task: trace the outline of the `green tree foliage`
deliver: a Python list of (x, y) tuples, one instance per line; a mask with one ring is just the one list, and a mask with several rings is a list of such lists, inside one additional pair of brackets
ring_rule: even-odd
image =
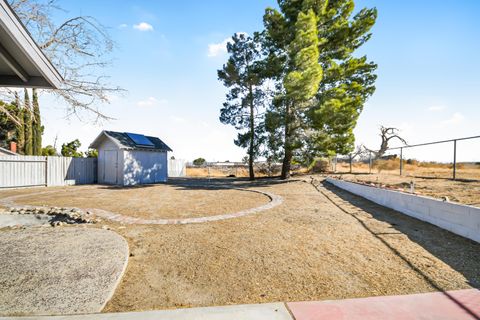
[[(275, 97), (266, 118), (266, 127), (269, 133), (269, 138), (272, 142), (283, 139), (283, 158), (282, 177), (286, 179), (289, 175), (290, 163), (293, 157), (303, 153), (305, 158), (312, 159), (317, 156), (353, 151), (354, 143), (353, 130), (366, 100), (374, 91), (375, 74), (376, 64), (367, 61), (365, 56), (357, 57), (352, 54), (372, 37), (369, 31), (376, 21), (377, 9), (362, 9), (353, 16), (354, 0), (279, 0), (279, 10), (268, 8), (264, 16), (265, 33), (263, 43), (268, 56), (265, 75), (276, 82)], [(317, 67), (313, 63), (313, 59), (317, 59)]]
[(25, 139), (24, 146), (24, 155), (33, 155), (33, 127), (32, 129), (33, 115), (29, 95), (27, 89), (24, 89), (24, 112), (23, 110), (24, 118), (24, 135)]
[(201, 158), (198, 158), (194, 160), (193, 159), (193, 164), (196, 166), (201, 166), (205, 164), (206, 162), (206, 160), (205, 159), (200, 157)]
[(95, 149), (88, 149), (85, 155), (86, 157), (91, 158), (98, 158), (98, 151)]
[(67, 157), (83, 157), (83, 153), (79, 151), (78, 150), (81, 145), (80, 140), (76, 139), (72, 141), (67, 143), (62, 144), (61, 151), (61, 155)]
[[(10, 141), (15, 141), (17, 125), (4, 113), (0, 113), (0, 146), (4, 148), (8, 148)], [(7, 104), (1, 101), (0, 102), (0, 106), (8, 112), (12, 114), (16, 112), (17, 108), (14, 104)]]
[(262, 139), (263, 125), (260, 125), (261, 119), (261, 111), (265, 95), (262, 89), (262, 85), (265, 79), (261, 74), (260, 61), (261, 63), (261, 48), (257, 36), (251, 37), (242, 33), (237, 33), (232, 38), (232, 42), (227, 45), (227, 49), (230, 56), (227, 62), (220, 71), (218, 69), (218, 77), (229, 90), (226, 96), (226, 100), (220, 112), (220, 121), (225, 124), (229, 124), (233, 126), (238, 130), (243, 130), (238, 134), (235, 144), (248, 150), (249, 177), (252, 181), (254, 178), (254, 170), (253, 166), (254, 160), (258, 155)]
[(32, 135), (33, 155), (42, 155), (42, 143), (43, 127), (41, 124), (40, 112), (37, 91), (34, 87), (32, 90), (32, 104), (33, 108), (32, 131)]
[(22, 108), (19, 95), (18, 96), (18, 92), (15, 92), (15, 101), (11, 104), (14, 104), (16, 109), (15, 118), (17, 119), (17, 123), (15, 123), (15, 133), (17, 145), (17, 152), (21, 154), (24, 154), (25, 139), (24, 124), (24, 108)]
[(42, 148), (41, 156), (55, 156), (57, 155), (57, 151), (56, 150), (53, 146), (49, 145), (45, 146), (47, 147)]

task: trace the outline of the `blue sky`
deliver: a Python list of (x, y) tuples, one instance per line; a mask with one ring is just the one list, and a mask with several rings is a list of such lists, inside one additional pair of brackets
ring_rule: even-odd
[[(113, 54), (113, 66), (107, 70), (113, 84), (119, 85), (129, 91), (123, 96), (114, 96), (110, 105), (101, 106), (103, 112), (117, 119), (97, 125), (79, 122), (74, 118), (66, 121), (63, 105), (45, 94), (40, 97), (45, 127), (44, 144), (52, 144), (58, 133), (57, 145), (79, 137), (85, 149), (102, 129), (135, 132), (159, 136), (174, 149), (173, 156), (190, 160), (201, 156), (211, 160), (240, 160), (245, 152), (233, 144), (236, 130), (220, 123), (218, 117), (225, 90), (217, 80), (216, 71), (226, 61), (225, 42), (234, 32), (251, 32), (262, 29), (262, 17), (266, 6), (275, 6), (275, 1), (260, 0), (212, 1), (62, 1), (58, 3), (69, 12), (61, 15), (92, 15), (108, 28), (118, 47)], [(372, 148), (378, 148), (378, 128), (380, 124), (399, 127), (410, 144), (480, 134), (478, 123), (480, 116), (480, 60), (480, 21), (477, 17), (480, 7), (480, 1), (451, 1), (406, 1), (356, 0), (356, 8), (377, 6), (379, 15), (371, 41), (360, 50), (379, 65), (376, 92), (366, 105), (355, 131), (358, 143), (363, 143)], [(445, 161), (450, 160), (450, 145), (436, 148), (409, 151), (411, 157)], [(480, 160), (480, 142), (459, 144), (459, 160)], [(467, 145), (476, 147), (467, 151)]]

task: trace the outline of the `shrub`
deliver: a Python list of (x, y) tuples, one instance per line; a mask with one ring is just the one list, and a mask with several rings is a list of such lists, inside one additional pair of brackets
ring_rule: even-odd
[(308, 168), (308, 172), (317, 173), (324, 173), (328, 171), (329, 169), (329, 163), (328, 159), (322, 158), (316, 158), (318, 159), (314, 159)]
[(193, 165), (197, 166), (201, 166), (205, 164), (206, 162), (206, 160), (205, 159), (200, 157), (201, 158), (198, 158), (194, 160), (193, 161)]
[(397, 160), (392, 160), (394, 159), (390, 160), (379, 160), (375, 161), (374, 166), (378, 171), (379, 173), (385, 170), (389, 171), (398, 169), (399, 167), (399, 161)]

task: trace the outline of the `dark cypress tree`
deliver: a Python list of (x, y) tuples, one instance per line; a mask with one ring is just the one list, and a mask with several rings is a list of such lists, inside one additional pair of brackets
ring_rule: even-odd
[(33, 155), (42, 155), (42, 137), (43, 129), (41, 123), (40, 111), (39, 106), (37, 90), (34, 88), (32, 91), (33, 120), (32, 128), (33, 140)]
[(29, 95), (27, 89), (24, 89), (24, 133), (25, 137), (24, 154), (27, 155), (33, 155), (33, 136), (32, 123), (33, 113), (31, 108)]
[(17, 149), (17, 153), (24, 154), (25, 137), (24, 126), (24, 109), (21, 105), (20, 99), (18, 94), (19, 93), (15, 92), (15, 101), (14, 103), (17, 110), (16, 116), (19, 123), (16, 126), (16, 135)]

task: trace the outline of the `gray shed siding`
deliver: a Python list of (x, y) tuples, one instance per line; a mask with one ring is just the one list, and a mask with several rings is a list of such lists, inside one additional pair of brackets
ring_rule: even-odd
[[(126, 150), (122, 149), (109, 138), (104, 138), (101, 142), (98, 148), (98, 183), (103, 184), (130, 185), (158, 183), (167, 181), (168, 173), (168, 169), (167, 152), (135, 150)], [(116, 162), (112, 160), (113, 152), (116, 152)], [(108, 178), (115, 174), (115, 179)]]
[(124, 179), (123, 184), (126, 185), (147, 184), (163, 182), (167, 182), (168, 171), (167, 156), (167, 152), (148, 151), (136, 150), (124, 150)]
[[(103, 139), (103, 140), (98, 149), (98, 183), (105, 184), (109, 183), (105, 178), (105, 170), (107, 166), (116, 166), (116, 184), (122, 184), (123, 180), (123, 150), (119, 149), (119, 148), (114, 142), (109, 139)], [(117, 163), (108, 163), (105, 158), (105, 154), (109, 151), (117, 151)]]

